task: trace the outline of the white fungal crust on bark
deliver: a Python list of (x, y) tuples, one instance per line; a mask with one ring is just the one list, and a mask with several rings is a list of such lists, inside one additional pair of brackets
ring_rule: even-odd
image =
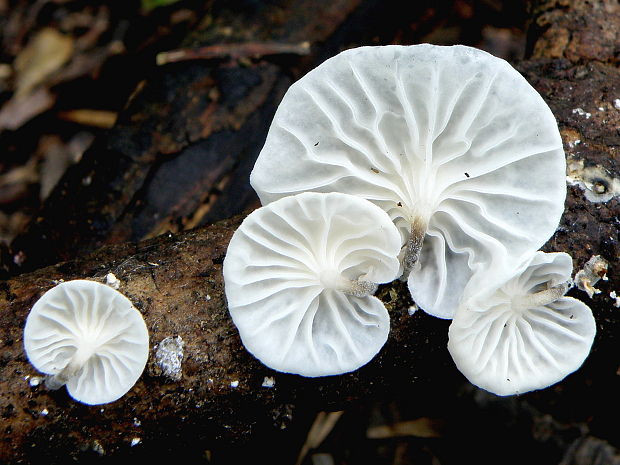
[[(444, 47), (425, 44), (413, 46), (362, 47), (344, 52), (328, 60), (291, 86), (278, 108), (264, 146), (251, 175), (251, 183), (264, 204), (303, 191), (342, 192), (363, 197), (384, 209), (400, 230), (404, 273), (408, 273), (412, 297), (428, 314), (451, 319), (464, 288), (474, 271), (504, 260), (506, 254), (517, 258), (535, 251), (552, 235), (559, 222), (566, 192), (564, 151), (554, 116), (539, 94), (508, 63), (477, 49), (462, 46)], [(426, 231), (420, 248), (413, 224), (424, 224)]]
[(389, 329), (389, 316), (382, 302), (373, 296), (378, 283), (390, 282), (398, 276), (400, 263), (397, 258), (401, 245), (399, 233), (386, 213), (366, 200), (345, 194), (304, 193), (281, 199), (255, 211), (246, 218), (231, 240), (224, 263), (225, 289), (230, 313), (246, 348), (266, 365), (274, 369), (313, 377), (337, 374), (355, 370), (369, 361), (385, 343)]
[[(551, 253), (537, 252), (510, 275), (472, 293), (459, 308), (450, 326), (448, 348), (458, 368), (473, 384), (499, 395), (513, 395), (550, 386), (579, 368), (589, 353), (596, 331), (595, 321), (591, 311), (583, 302), (564, 295), (568, 288), (572, 266), (572, 258), (564, 253)], [(488, 273), (487, 280), (492, 279), (492, 273)], [(501, 275), (501, 270), (497, 270), (496, 275)]]
[(141, 314), (124, 295), (108, 286), (97, 282), (85, 280), (75, 280), (62, 283), (49, 290), (36, 302), (28, 316), (24, 331), (24, 347), (29, 360), (36, 369), (47, 374), (46, 387), (57, 390), (65, 384), (70, 395), (77, 401), (92, 405), (112, 402), (125, 394), (135, 383), (144, 369), (149, 354), (149, 339), (147, 329)]
[(599, 294), (601, 291), (595, 287), (600, 279), (607, 280), (607, 276), (606, 276), (609, 264), (606, 260), (599, 255), (594, 255), (585, 264), (582, 270), (578, 271), (575, 276), (574, 281), (577, 288), (587, 293), (591, 299), (595, 294)]

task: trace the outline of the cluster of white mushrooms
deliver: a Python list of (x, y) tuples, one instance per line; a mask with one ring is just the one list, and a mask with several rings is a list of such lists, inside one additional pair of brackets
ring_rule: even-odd
[[(510, 395), (550, 386), (578, 368), (588, 355), (595, 333), (595, 321), (588, 306), (565, 295), (571, 281), (572, 261), (570, 255), (537, 251), (557, 229), (565, 196), (565, 158), (554, 116), (537, 92), (506, 62), (471, 47), (409, 46), (364, 47), (343, 52), (314, 69), (289, 89), (276, 113), (265, 144), (252, 173), (251, 182), (264, 206), (249, 215), (231, 239), (223, 269), (229, 310), (246, 348), (271, 369), (314, 377), (353, 371), (375, 357), (388, 338), (389, 314), (381, 301), (373, 296), (378, 284), (406, 278), (413, 300), (428, 314), (451, 320), (448, 348), (457, 366), (472, 383), (499, 395)], [(141, 314), (125, 296), (105, 284), (82, 279), (59, 284), (35, 302), (24, 328), (24, 349), (33, 366), (47, 375), (46, 385), (53, 390), (65, 385), (73, 399), (89, 404), (110, 403), (125, 394), (141, 375), (149, 355), (149, 335)]]
[(578, 368), (589, 353), (596, 329), (591, 310), (580, 301), (564, 296), (571, 280), (572, 260), (567, 254), (538, 252), (560, 223), (566, 191), (564, 151), (554, 116), (539, 94), (508, 63), (479, 50), (462, 46), (445, 47), (427, 45), (366, 47), (349, 50), (331, 58), (290, 87), (278, 109), (250, 179), (264, 206), (247, 217), (234, 235), (223, 264), (229, 310), (246, 348), (265, 364), (276, 370), (310, 376), (332, 375), (352, 371), (367, 363), (384, 345), (389, 331), (389, 313), (374, 295), (378, 284), (406, 278), (413, 300), (428, 314), (451, 320), (448, 348), (457, 366), (472, 383), (499, 395), (510, 395), (550, 386)]

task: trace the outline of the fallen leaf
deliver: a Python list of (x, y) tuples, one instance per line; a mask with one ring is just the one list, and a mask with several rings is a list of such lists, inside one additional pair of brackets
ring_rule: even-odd
[(0, 211), (0, 243), (9, 244), (17, 234), (21, 233), (31, 217), (20, 211), (8, 214)]
[(56, 135), (43, 135), (40, 140), (38, 150), (42, 155), (42, 162), (40, 168), (40, 199), (45, 200), (63, 174), (70, 163), (70, 156), (61, 138)]
[(36, 183), (39, 179), (36, 167), (36, 160), (32, 157), (27, 164), (14, 168), (0, 176), (0, 204), (9, 204), (24, 196), (28, 191), (28, 185)]
[(42, 87), (30, 94), (22, 98), (13, 98), (6, 102), (4, 106), (0, 109), (0, 131), (4, 129), (15, 130), (22, 126), (26, 122), (32, 118), (49, 109), (55, 104), (55, 96), (50, 93), (47, 89)]
[(368, 428), (367, 433), (367, 438), (372, 439), (382, 439), (396, 437), (410, 436), (428, 438), (434, 438), (442, 436), (441, 432), (443, 428), (443, 422), (440, 420), (423, 417), (413, 420), (400, 422), (389, 425), (381, 425)]
[(11, 77), (12, 73), (12, 67), (8, 64), (4, 63), (0, 63), (0, 80), (5, 80)]
[(320, 446), (321, 444), (333, 429), (344, 412), (343, 411), (329, 412), (322, 412), (324, 411), (318, 413), (309, 431), (305, 442), (299, 454), (296, 465), (301, 465), (301, 464), (309, 451)]
[(74, 47), (74, 41), (72, 37), (64, 35), (51, 28), (44, 28), (31, 39), (15, 60), (14, 65), (16, 76), (16, 87), (15, 98), (22, 98), (27, 95), (36, 87), (45, 81), (47, 77), (62, 67), (72, 56)]
[(0, 186), (9, 185), (7, 184), (33, 183), (38, 181), (38, 175), (36, 169), (36, 163), (34, 160), (30, 160), (27, 164), (14, 168), (6, 173), (0, 175)]
[(91, 145), (94, 138), (93, 133), (83, 132), (78, 132), (66, 145), (58, 135), (46, 135), (42, 136), (39, 144), (38, 151), (42, 160), (40, 167), (40, 199), (44, 200), (47, 198), (70, 165), (77, 163), (86, 149)]
[(73, 110), (70, 110), (59, 113), (59, 117), (64, 120), (74, 122), (78, 124), (102, 128), (106, 129), (112, 127), (115, 123), (118, 115), (117, 112), (87, 109), (77, 109)]

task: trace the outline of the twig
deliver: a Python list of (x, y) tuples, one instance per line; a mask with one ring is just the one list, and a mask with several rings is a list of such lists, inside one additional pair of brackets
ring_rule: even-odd
[(156, 59), (158, 65), (190, 60), (228, 58), (235, 60), (248, 57), (259, 57), (269, 55), (285, 54), (308, 55), (310, 52), (310, 43), (306, 41), (297, 44), (293, 44), (273, 42), (254, 42), (223, 44), (214, 45), (197, 48), (189, 48), (173, 50), (159, 53)]

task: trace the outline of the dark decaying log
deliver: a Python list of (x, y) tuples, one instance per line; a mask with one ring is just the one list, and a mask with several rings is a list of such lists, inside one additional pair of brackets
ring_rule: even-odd
[[(358, 44), (381, 39), (385, 29), (389, 31), (387, 40), (417, 17), (430, 0), (397, 7), (399, 14), (396, 18), (391, 12), (398, 2), (371, 0), (303, 0), (283, 2), (258, 2), (243, 14), (234, 9), (244, 6), (244, 2), (215, 2), (212, 15), (202, 21), (202, 27), (190, 33), (181, 46), (187, 47), (188, 56), (206, 46), (216, 47), (222, 59), (192, 61), (172, 64), (158, 68), (139, 85), (115, 127), (103, 138), (99, 139), (78, 164), (65, 175), (27, 231), (12, 243), (12, 256), (3, 265), (16, 274), (72, 258), (105, 244), (139, 240), (169, 231), (178, 231), (227, 218), (257, 204), (257, 199), (246, 180), (262, 145), (276, 107), (292, 80), (351, 43)], [(308, 46), (311, 52), (306, 56), (286, 52), (301, 47), (304, 52)], [(255, 61), (240, 55), (240, 47), (247, 53), (254, 49)], [(230, 9), (218, 7), (219, 3), (231, 3)]]
[[(84, 259), (43, 269), (3, 283), (0, 299), (0, 354), (0, 411), (3, 418), (3, 441), (0, 445), (0, 456), (3, 460), (55, 455), (54, 451), (70, 451), (76, 455), (85, 449), (90, 451), (95, 440), (109, 453), (128, 448), (133, 437), (140, 437), (143, 443), (156, 444), (161, 437), (176, 447), (183, 446), (183, 434), (192, 429), (191, 440), (202, 439), (206, 449), (213, 438), (223, 438), (232, 443), (262, 428), (280, 428), (297, 403), (307, 407), (335, 408), (349, 401), (390, 389), (396, 379), (406, 387), (423, 376), (428, 382), (439, 365), (449, 365), (446, 353), (432, 354), (440, 340), (445, 343), (446, 322), (422, 316), (410, 317), (407, 311), (410, 305), (404, 285), (383, 288), (381, 295), (391, 302), (393, 329), (389, 344), (378, 358), (361, 370), (339, 377), (308, 379), (273, 372), (254, 359), (243, 348), (235, 328), (228, 316), (223, 290), (221, 266), (229, 238), (242, 218), (238, 217), (223, 223), (174, 236), (162, 236), (137, 245), (109, 246)], [(165, 337), (180, 336), (184, 342), (183, 376), (177, 381), (167, 378), (156, 365), (152, 350), (146, 373), (130, 393), (117, 402), (99, 407), (89, 407), (70, 400), (65, 391), (51, 392), (42, 386), (30, 387), (30, 380), (38, 374), (25, 360), (22, 347), (22, 327), (29, 308), (43, 292), (60, 280), (88, 277), (101, 280), (111, 271), (121, 282), (120, 290), (144, 313), (153, 347)], [(265, 377), (274, 377), (276, 385), (272, 388), (261, 387)], [(446, 369), (447, 377), (455, 377), (455, 370)], [(57, 439), (48, 441), (51, 433)], [(235, 380), (239, 387), (230, 387)], [(136, 418), (142, 424), (135, 427)]]
[[(378, 293), (390, 310), (392, 329), (388, 343), (374, 360), (356, 372), (336, 377), (309, 379), (270, 371), (246, 352), (228, 315), (223, 290), (221, 266), (228, 240), (243, 217), (239, 217), (176, 235), (164, 235), (136, 244), (128, 243), (106, 246), (91, 255), (28, 273), (0, 283), (0, 462), (85, 460), (100, 454), (116, 459), (148, 449), (153, 454), (192, 452), (197, 458), (203, 450), (254, 441), (269, 435), (279, 438), (279, 448), (296, 448), (288, 442), (290, 415), (303, 417), (305, 411), (332, 409), (393, 395), (407, 395), (419, 399), (421, 412), (433, 407), (445, 413), (464, 380), (452, 364), (446, 349), (448, 322), (431, 318), (419, 311), (410, 317), (406, 288), (400, 283), (383, 286)], [(23, 356), (22, 331), (26, 315), (37, 298), (59, 280), (82, 278), (102, 280), (109, 271), (121, 280), (120, 290), (143, 312), (151, 337), (151, 356), (145, 372), (134, 388), (118, 402), (94, 408), (73, 402), (63, 390), (51, 392), (31, 381), (37, 374)], [(602, 292), (590, 300), (584, 293), (573, 289), (570, 294), (587, 301), (597, 318), (598, 332), (591, 356), (580, 370), (552, 388), (522, 396), (514, 402), (526, 402), (562, 421), (578, 424), (609, 441), (607, 424), (617, 424), (620, 356), (620, 310), (608, 294), (615, 289), (620, 296), (619, 196), (598, 204), (586, 199), (579, 184), (569, 188), (565, 215), (558, 230), (545, 250), (566, 251), (573, 255), (576, 271), (593, 255), (601, 255), (610, 262), (609, 279), (596, 284)], [(583, 60), (573, 60), (566, 47), (561, 55), (542, 44), (534, 57), (519, 64), (519, 69), (547, 100), (560, 124), (573, 180), (603, 193), (615, 188), (620, 179), (619, 153), (620, 132), (620, 71), (608, 56), (582, 56)], [(114, 134), (146, 158), (131, 158), (110, 150), (116, 165), (139, 165), (141, 160), (158, 158), (169, 146), (170, 152), (198, 150), (188, 142), (193, 130), (205, 130), (198, 121), (186, 131), (187, 139), (158, 140), (156, 152), (137, 147), (152, 144), (120, 126)], [(130, 226), (134, 213), (123, 223), (123, 210), (102, 213), (104, 235), (95, 235), (97, 224), (73, 225), (80, 244), (77, 251), (87, 250), (101, 242), (110, 242), (109, 230), (124, 238), (134, 237)], [(154, 346), (168, 336), (179, 336), (185, 341), (182, 379), (170, 379), (154, 364)], [(610, 19), (619, 11), (611, 2), (564, 1), (538, 3), (532, 9), (538, 15), (543, 8), (553, 27), (563, 20), (552, 13), (583, 14), (585, 8), (606, 7)], [(281, 92), (285, 86), (281, 76), (271, 81), (272, 65), (265, 63), (261, 80), (271, 92)], [(465, 429), (446, 433), (474, 438), (478, 432)], [(71, 248), (71, 237), (59, 243), (63, 254)], [(591, 35), (605, 49), (607, 34)], [(262, 387), (265, 376), (275, 378), (275, 387)], [(71, 185), (79, 191), (70, 195), (90, 195), (91, 191)], [(95, 234), (93, 243), (83, 238), (88, 232)], [(573, 30), (570, 37), (578, 37), (585, 29)], [(170, 108), (161, 102), (162, 115)], [(162, 134), (180, 134), (168, 128)], [(134, 114), (129, 106), (126, 121)], [(587, 20), (577, 26), (588, 29)], [(140, 123), (153, 128), (154, 121)], [(136, 181), (137, 192), (143, 183)], [(190, 89), (193, 77), (185, 85)]]
[(618, 65), (620, 57), (620, 9), (616, 0), (538, 0), (530, 3), (530, 22), (528, 46), (528, 57), (535, 58), (565, 58), (573, 62), (594, 60)]

